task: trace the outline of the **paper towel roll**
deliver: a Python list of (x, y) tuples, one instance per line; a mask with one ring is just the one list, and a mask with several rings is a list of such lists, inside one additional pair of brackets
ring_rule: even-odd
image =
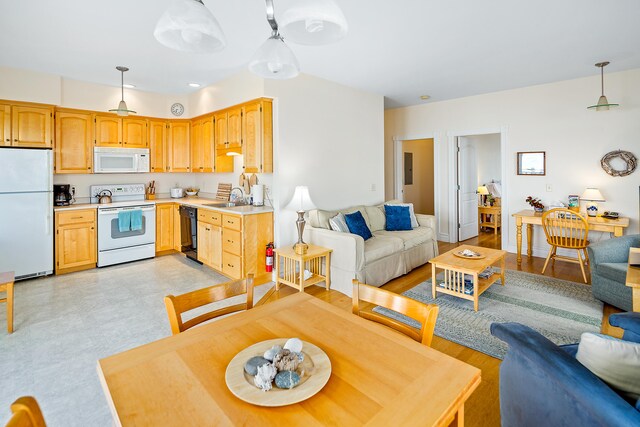
[(264, 204), (264, 185), (262, 184), (256, 184), (251, 187), (251, 193), (253, 201), (253, 205), (256, 206), (263, 206)]

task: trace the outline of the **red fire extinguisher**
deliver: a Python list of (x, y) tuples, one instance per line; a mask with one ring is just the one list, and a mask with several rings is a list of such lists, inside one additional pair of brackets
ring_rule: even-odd
[(270, 242), (266, 247), (266, 272), (272, 272), (273, 270), (274, 256), (274, 246), (273, 242)]

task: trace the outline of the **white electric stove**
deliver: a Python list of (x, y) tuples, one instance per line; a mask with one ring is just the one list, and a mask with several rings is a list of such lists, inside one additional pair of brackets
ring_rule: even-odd
[[(98, 194), (105, 190), (109, 190), (112, 195), (112, 203), (98, 205), (98, 259), (97, 266), (102, 267), (137, 260), (155, 257), (155, 202), (145, 201), (145, 184), (116, 184), (114, 185), (99, 185), (90, 187), (91, 203), (98, 203)], [(130, 230), (120, 231), (119, 222), (119, 212), (136, 210), (142, 212), (142, 228), (138, 230)]]

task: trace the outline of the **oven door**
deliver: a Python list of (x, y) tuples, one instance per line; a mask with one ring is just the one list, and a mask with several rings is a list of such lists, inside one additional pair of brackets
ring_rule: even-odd
[[(151, 244), (155, 244), (155, 205), (133, 206), (109, 208), (98, 208), (98, 250), (102, 251)], [(118, 224), (118, 212), (125, 210), (136, 210), (138, 209), (142, 210), (142, 230), (120, 232)]]

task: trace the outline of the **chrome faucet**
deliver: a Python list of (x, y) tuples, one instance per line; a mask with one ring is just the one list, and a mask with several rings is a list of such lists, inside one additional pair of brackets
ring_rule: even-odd
[[(240, 200), (244, 203), (245, 202), (245, 198), (244, 191), (241, 187), (233, 187), (230, 192), (230, 202), (236, 202), (239, 200)], [(239, 190), (240, 192), (240, 197), (238, 200), (238, 197), (234, 194), (234, 190)]]

